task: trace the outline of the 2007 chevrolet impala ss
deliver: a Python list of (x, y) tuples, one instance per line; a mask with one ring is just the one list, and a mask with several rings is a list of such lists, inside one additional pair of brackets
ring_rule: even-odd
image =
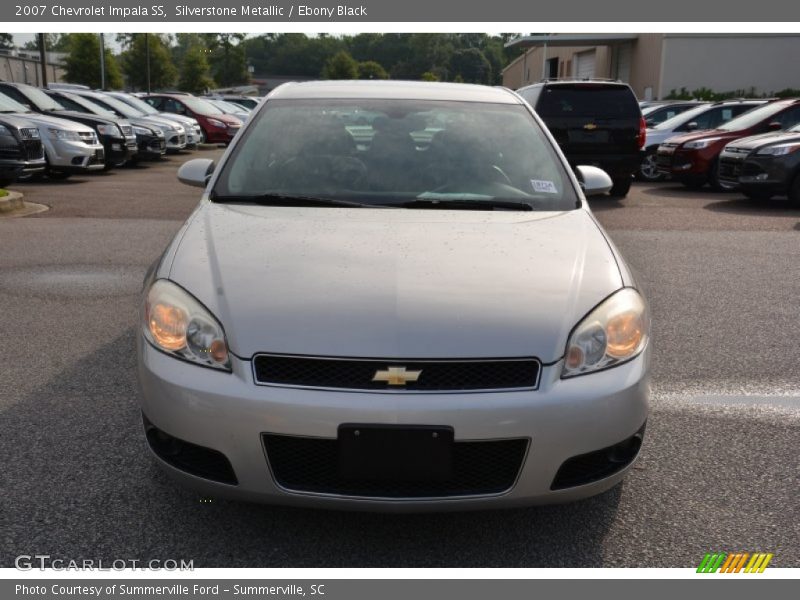
[(648, 310), (631, 272), (590, 211), (584, 196), (609, 191), (610, 177), (595, 167), (578, 167), (574, 175), (548, 131), (526, 103), (509, 90), (470, 85), (368, 81), (288, 84), (276, 89), (259, 107), (217, 166), (205, 158), (186, 162), (177, 174), (183, 182), (206, 188), (198, 207), (145, 278), (138, 352), (142, 410), (148, 446), (168, 473), (207, 495), (269, 502), (356, 509), (403, 510), (482, 508), (568, 501), (599, 493), (620, 482), (639, 452), (648, 412)]

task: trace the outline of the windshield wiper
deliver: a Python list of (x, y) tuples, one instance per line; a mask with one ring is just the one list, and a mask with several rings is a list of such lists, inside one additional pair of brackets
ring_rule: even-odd
[(498, 200), (480, 200), (476, 199), (472, 200), (448, 199), (417, 199), (394, 205), (404, 208), (415, 209), (469, 210), (506, 210), (529, 211), (534, 210), (532, 206), (525, 202)]
[(352, 201), (309, 196), (282, 194), (240, 195), (218, 195), (212, 192), (209, 197), (213, 202), (220, 203), (249, 203), (266, 205), (300, 207), (308, 206), (335, 207), (364, 208), (386, 208), (384, 206), (362, 203)]

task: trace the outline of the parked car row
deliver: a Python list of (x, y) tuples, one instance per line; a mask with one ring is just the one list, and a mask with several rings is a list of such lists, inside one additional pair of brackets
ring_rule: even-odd
[(64, 179), (74, 174), (121, 167), (142, 160), (160, 159), (164, 154), (191, 149), (202, 143), (229, 143), (238, 132), (249, 115), (249, 108), (221, 100), (209, 100), (186, 94), (152, 94), (139, 97), (123, 92), (94, 91), (85, 86), (54, 84), (44, 89), (21, 83), (0, 81), (0, 187), (9, 185), (19, 179), (43, 176), (53, 179)]
[[(800, 174), (793, 153), (800, 147), (792, 141), (798, 137), (793, 129), (800, 123), (800, 99), (785, 99), (765, 102), (722, 124), (710, 126), (701, 131), (692, 131), (668, 138), (659, 145), (656, 152), (656, 165), (659, 173), (670, 177), (695, 190), (707, 184), (719, 191), (740, 188), (746, 193), (761, 197), (787, 192), (793, 201), (800, 201), (800, 184), (796, 180)], [(774, 167), (770, 162), (778, 158), (780, 165)]]

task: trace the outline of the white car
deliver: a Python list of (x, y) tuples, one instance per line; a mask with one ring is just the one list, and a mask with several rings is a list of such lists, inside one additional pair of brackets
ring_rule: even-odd
[[(216, 167), (209, 158), (186, 162), (177, 173), (183, 182), (205, 188), (201, 203), (145, 278), (137, 346), (140, 398), (147, 442), (158, 463), (172, 476), (207, 495), (275, 503), (370, 510), (433, 510), (499, 507), (568, 501), (600, 493), (619, 483), (638, 455), (648, 414), (649, 318), (646, 303), (629, 268), (593, 216), (584, 196), (609, 191), (612, 179), (597, 167), (578, 167), (576, 177), (537, 114), (516, 94), (506, 89), (460, 84), (361, 81), (281, 85), (261, 104)], [(349, 132), (357, 122), (361, 144)]]
[(91, 127), (69, 120), (36, 113), (0, 92), (0, 111), (19, 115), (37, 126), (47, 161), (46, 175), (53, 179), (66, 179), (72, 174), (90, 171), (103, 170), (105, 163), (104, 147), (100, 143), (96, 133)]

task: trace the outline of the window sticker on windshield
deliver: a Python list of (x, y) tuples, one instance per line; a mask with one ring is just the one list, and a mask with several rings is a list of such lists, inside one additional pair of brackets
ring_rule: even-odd
[(540, 180), (532, 179), (531, 182), (534, 191), (538, 193), (543, 193), (558, 194), (558, 190), (553, 182), (548, 180)]

